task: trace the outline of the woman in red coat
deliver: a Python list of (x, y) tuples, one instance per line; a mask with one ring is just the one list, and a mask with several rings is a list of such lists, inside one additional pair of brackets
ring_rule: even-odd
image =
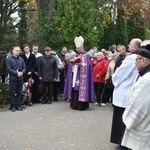
[(96, 103), (94, 104), (99, 105), (101, 104), (104, 105), (106, 104), (106, 101), (103, 93), (105, 82), (105, 78), (109, 62), (108, 62), (107, 58), (105, 58), (104, 54), (102, 52), (98, 52), (97, 55), (96, 59), (92, 61), (93, 71), (93, 75), (94, 87), (96, 98)]

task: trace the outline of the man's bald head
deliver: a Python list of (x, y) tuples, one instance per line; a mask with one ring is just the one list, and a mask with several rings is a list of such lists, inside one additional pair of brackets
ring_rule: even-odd
[(142, 40), (138, 38), (135, 38), (131, 40), (129, 46), (130, 53), (131, 52), (137, 52), (139, 50), (141, 42), (142, 42)]

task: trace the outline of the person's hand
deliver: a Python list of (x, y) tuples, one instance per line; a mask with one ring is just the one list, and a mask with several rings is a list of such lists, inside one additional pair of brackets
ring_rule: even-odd
[(23, 73), (23, 72), (18, 71), (17, 75), (18, 77), (22, 77)]
[(105, 83), (108, 84), (108, 79), (105, 79)]
[(54, 78), (54, 81), (56, 81), (56, 78)]
[(100, 75), (95, 76), (99, 79), (97, 80), (100, 81)]
[(96, 74), (98, 75), (95, 77), (100, 78), (100, 75)]
[(38, 76), (38, 72), (37, 71), (33, 72), (36, 73), (34, 74)]
[(42, 80), (42, 77), (39, 77), (39, 80)]
[(26, 73), (29, 75), (30, 75), (33, 73), (31, 72)]
[(81, 63), (76, 63), (77, 66), (81, 65), (79, 64)]
[(94, 65), (98, 64), (96, 63), (98, 62), (94, 61)]

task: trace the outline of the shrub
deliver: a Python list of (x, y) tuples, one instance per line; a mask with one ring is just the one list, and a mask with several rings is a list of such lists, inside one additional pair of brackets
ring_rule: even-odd
[(7, 83), (1, 83), (0, 81), (0, 100), (6, 102), (8, 102), (9, 92), (9, 84)]

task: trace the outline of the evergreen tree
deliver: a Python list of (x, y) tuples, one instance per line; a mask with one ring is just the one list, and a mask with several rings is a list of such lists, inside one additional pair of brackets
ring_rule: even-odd
[(56, 0), (37, 0), (38, 16), (38, 27), (36, 29), (36, 33), (38, 38), (38, 42), (42, 50), (46, 46), (50, 46), (51, 48), (56, 50), (56, 45), (60, 43), (59, 42), (56, 37), (56, 33), (54, 27), (54, 22), (52, 18), (53, 14), (53, 10), (55, 9), (56, 5)]
[(99, 10), (102, 6), (99, 0), (95, 1), (88, 0), (84, 1), (78, 0), (58, 0), (57, 3), (57, 9), (55, 12), (54, 19), (57, 23), (57, 25), (56, 29), (58, 33), (59, 37), (64, 45), (67, 45), (70, 49), (74, 48), (74, 44), (73, 41), (76, 36), (83, 36), (85, 40), (85, 48), (88, 49), (95, 45), (97, 46), (98, 43), (100, 38), (104, 33), (104, 28), (103, 28), (106, 21), (104, 15), (103, 11)]
[(115, 37), (116, 31), (116, 25), (115, 20), (116, 22), (115, 18), (116, 18), (115, 14), (116, 16), (115, 8), (113, 4), (110, 4), (106, 7), (107, 11), (106, 10), (107, 14), (104, 16), (107, 16), (108, 20), (107, 18), (107, 25), (104, 30), (104, 34), (100, 40), (99, 46), (101, 50), (102, 48), (103, 50), (103, 48), (108, 50), (111, 45), (116, 43), (116, 35)]
[(113, 44), (120, 44), (127, 45), (128, 43), (127, 30), (126, 21), (123, 17), (124, 15), (124, 11), (122, 7), (123, 2), (121, 1), (120, 0), (117, 4), (117, 12), (116, 27), (116, 33), (115, 35), (116, 39), (116, 43)]
[(139, 38), (143, 40), (145, 39), (145, 29), (144, 20), (141, 15), (141, 12), (136, 12), (138, 13), (133, 13), (130, 17), (128, 21), (127, 19), (127, 30), (128, 38), (128, 42), (133, 38)]
[(18, 3), (16, 3), (16, 0), (0, 0), (0, 50), (9, 51), (12, 47), (13, 43), (14, 45), (14, 41), (16, 38), (16, 33), (15, 29), (16, 25), (15, 27), (16, 18), (12, 18), (13, 13), (17, 12), (18, 10)]
[(20, 18), (20, 22), (18, 24), (18, 32), (19, 30), (18, 36), (19, 34), (18, 39), (18, 44), (22, 49), (24, 45), (27, 44), (28, 40), (27, 39), (27, 29), (28, 31), (27, 24), (27, 16), (26, 1), (24, 0), (20, 0), (19, 3), (19, 10), (18, 14)]
[(104, 49), (108, 50), (109, 48), (112, 44), (116, 44), (116, 37), (115, 32), (116, 34), (115, 30), (116, 32), (116, 24), (115, 26), (114, 22), (113, 22), (105, 28), (104, 32), (104, 36), (101, 38), (99, 48), (101, 49), (105, 48)]
[(0, 46), (3, 46), (3, 49), (1, 50), (4, 50), (8, 52), (11, 50), (14, 45), (16, 45), (17, 35), (17, 33), (14, 25), (13, 24), (13, 19), (10, 19), (10, 20), (7, 25), (7, 32), (5, 32), (4, 39), (5, 39), (3, 44)]

